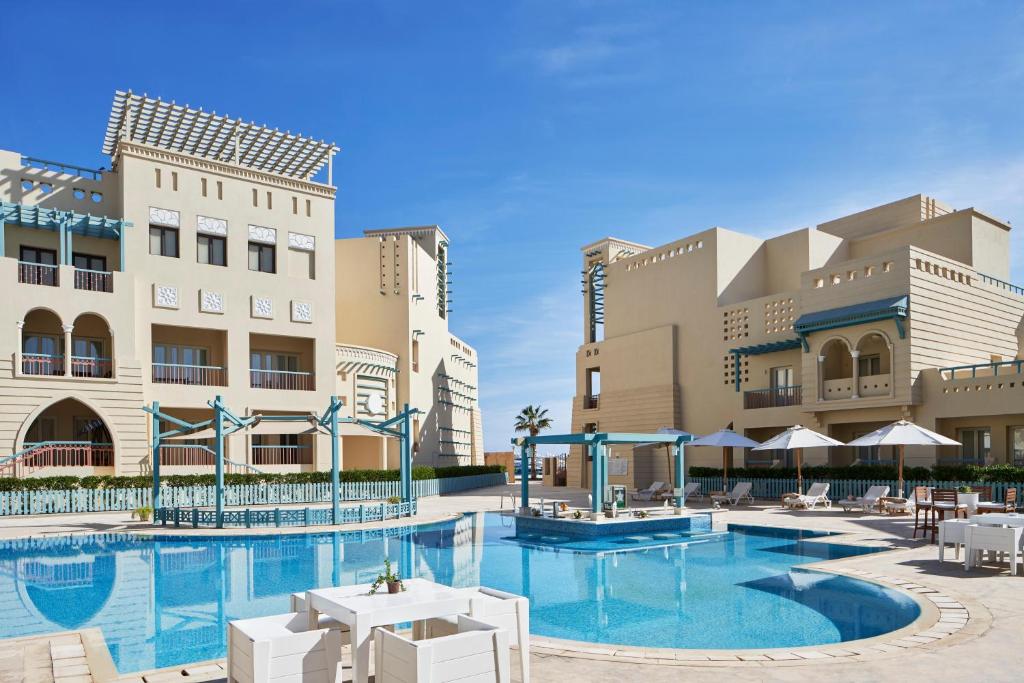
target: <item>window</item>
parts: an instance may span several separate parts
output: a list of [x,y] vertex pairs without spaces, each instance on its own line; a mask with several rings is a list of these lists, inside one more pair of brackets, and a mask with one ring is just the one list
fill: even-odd
[[976,428],[962,429],[958,430],[958,440],[963,444],[961,448],[961,460],[968,464],[985,464],[990,451],[991,443],[990,427],[978,427]]
[[873,354],[871,355],[861,355],[858,359],[858,370],[859,376],[863,377],[881,374],[880,365],[880,354]]
[[419,342],[415,338],[412,342],[412,368],[414,372],[419,372]]
[[197,262],[201,264],[206,264],[220,266],[226,266],[226,238],[223,237],[201,234],[197,236]]
[[150,254],[177,258],[179,255],[179,233],[178,229],[151,225],[149,230],[150,238]]
[[152,355],[153,371],[153,381],[159,383],[192,384],[204,384],[207,377],[205,370],[209,367],[209,355],[207,349],[195,346],[159,343],[154,343]]
[[178,176],[177,172],[173,171],[171,172],[172,186],[172,190],[177,192],[178,188]]
[[275,254],[275,246],[271,245],[249,242],[248,247],[249,270],[268,273],[276,273]]
[[1024,427],[1010,427],[1010,446],[1012,450],[1012,464],[1019,467],[1024,465]]
[[161,169],[158,168],[154,169],[155,173],[155,187],[159,189],[161,186]]
[[252,203],[254,207],[258,207],[258,190],[254,188],[251,190],[252,194]]
[[793,386],[793,369],[791,365],[771,368],[769,372],[770,376],[770,388],[775,389]]
[[292,198],[292,208],[293,214],[297,215],[298,213],[298,198],[294,196]]
[[203,197],[207,197],[208,187],[207,189],[208,183],[206,178],[201,178],[201,193]]
[[51,357],[61,354],[62,339],[55,335],[32,334],[25,334],[23,341],[23,353],[27,354]]
[[22,246],[20,246],[19,259],[22,264],[38,264],[19,266],[19,281],[31,284],[57,286],[58,282],[57,255],[56,250]]
[[294,249],[289,249],[287,254],[288,262],[287,271],[289,276],[298,278],[309,279],[315,279],[315,261],[314,252]]
[[40,416],[32,424],[26,434],[25,443],[26,445],[39,443],[56,440],[56,418],[48,416]]
[[217,199],[222,201],[223,197],[223,185],[222,181],[216,181],[217,189]]
[[76,269],[108,273],[105,257],[75,252],[72,257],[73,264]]
[[75,416],[73,420],[74,440],[79,441],[87,441],[93,444],[109,445],[112,441],[110,434],[103,422],[99,418],[95,417]]
[[311,217],[311,200],[307,199],[305,202],[305,209],[306,217]]
[[267,191],[266,195],[267,199],[267,206],[268,210],[273,208],[272,203],[272,193],[271,191]]

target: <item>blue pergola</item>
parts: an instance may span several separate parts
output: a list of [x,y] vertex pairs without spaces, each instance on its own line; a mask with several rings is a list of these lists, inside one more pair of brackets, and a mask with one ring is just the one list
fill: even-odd
[[[412,470],[412,436],[411,417],[422,412],[405,404],[401,413],[392,418],[380,422],[350,417],[338,417],[342,404],[337,396],[332,396],[329,406],[322,416],[310,415],[258,415],[237,416],[224,405],[220,395],[207,403],[214,410],[214,417],[208,420],[192,423],[162,412],[158,402],[141,408],[153,418],[152,463],[153,484],[152,505],[155,512],[160,506],[160,448],[164,439],[187,436],[200,430],[212,428],[214,432],[215,497],[216,527],[223,528],[224,438],[235,432],[241,431],[259,422],[308,422],[313,426],[327,429],[331,438],[331,524],[341,524],[340,501],[340,460],[339,425],[343,423],[358,424],[382,435],[398,438],[400,443],[400,497],[402,502],[413,503]],[[162,426],[163,421],[174,426],[165,432]]]
[[102,216],[48,208],[32,205],[0,201],[0,256],[4,256],[4,225],[12,225],[55,232],[59,234],[59,255],[61,264],[68,265],[72,264],[72,235],[118,240],[120,251],[119,269],[123,272],[125,263],[125,228],[133,226],[131,222]]
[[[685,434],[642,433],[577,433],[573,434],[528,436],[512,439],[512,445],[520,449],[521,512],[527,512],[529,508],[529,451],[531,445],[580,445],[591,454],[592,462],[592,475],[591,480],[592,496],[591,503],[592,513],[600,513],[603,507],[603,492],[608,483],[608,472],[607,463],[609,447],[613,445],[643,445],[666,444],[672,447],[675,466],[673,488],[681,490],[684,486],[684,444],[695,439],[693,435]],[[682,507],[683,503],[682,497],[676,497],[676,507]]]

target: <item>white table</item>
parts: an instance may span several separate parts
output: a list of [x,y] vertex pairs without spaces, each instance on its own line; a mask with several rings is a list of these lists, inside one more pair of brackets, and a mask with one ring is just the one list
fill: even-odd
[[989,513],[987,514],[977,515],[970,517],[970,522],[974,524],[996,526],[1015,526],[1024,527],[1024,514],[1016,513]]
[[312,590],[307,592],[306,597],[310,628],[316,628],[320,614],[325,614],[350,627],[353,652],[352,663],[352,679],[354,683],[367,683],[372,629],[381,626],[460,614],[468,614],[470,610],[470,598],[468,592],[422,579],[409,579],[404,581],[406,591],[389,595],[385,584],[377,594],[369,595],[370,584],[365,584]]

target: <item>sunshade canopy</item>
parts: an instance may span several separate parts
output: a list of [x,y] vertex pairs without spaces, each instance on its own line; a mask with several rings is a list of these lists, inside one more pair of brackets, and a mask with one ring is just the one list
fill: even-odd
[[844,446],[842,442],[816,432],[800,425],[796,425],[758,445],[752,450],[790,450],[804,448],[810,448],[834,446]]
[[[679,437],[680,436],[693,437],[690,433],[680,430],[668,427],[661,427],[654,433],[661,435],[667,435]],[[649,442],[639,443],[634,445],[634,448],[648,447],[650,446],[663,445],[663,442],[657,442],[651,441]]]
[[963,445],[959,442],[905,420],[900,420],[856,439],[846,445],[853,446],[918,445],[942,446],[940,445],[958,446]]
[[729,429],[723,429],[716,432],[696,439],[688,443],[687,446],[731,447],[738,448],[751,448],[759,446],[759,442],[752,440]]

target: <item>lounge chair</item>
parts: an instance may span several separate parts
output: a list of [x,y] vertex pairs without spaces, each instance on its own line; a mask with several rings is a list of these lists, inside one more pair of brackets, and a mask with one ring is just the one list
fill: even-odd
[[658,500],[665,488],[665,484],[659,480],[651,484],[648,488],[635,491],[632,495],[632,500],[649,501]]
[[831,500],[826,496],[830,487],[830,483],[814,482],[809,488],[807,493],[797,496],[789,496],[784,500],[783,505],[790,508],[802,507],[808,509],[813,509],[819,503],[824,505],[826,509],[830,508],[832,504]]
[[374,630],[375,676],[376,683],[447,681],[466,680],[508,683],[510,679],[509,631],[460,614],[457,619],[458,634],[418,641],[411,641],[402,636],[379,629]]
[[846,512],[851,512],[854,508],[859,508],[864,512],[870,512],[878,509],[880,500],[888,495],[890,490],[889,486],[876,485],[869,488],[863,496],[851,499],[847,499],[838,501]]
[[732,491],[721,494],[712,495],[712,501],[721,503],[723,502],[735,505],[742,501],[752,503],[754,500],[750,492],[752,488],[752,483],[748,482],[739,482],[734,487]]
[[698,482],[690,482],[685,485],[682,492],[683,505],[687,499],[692,496],[699,499],[704,497],[700,490],[701,484]]

